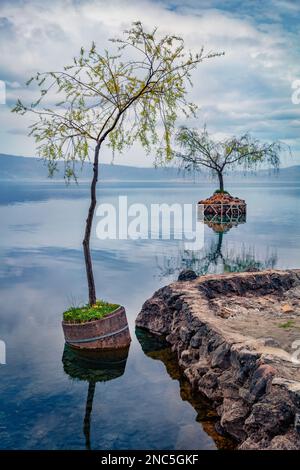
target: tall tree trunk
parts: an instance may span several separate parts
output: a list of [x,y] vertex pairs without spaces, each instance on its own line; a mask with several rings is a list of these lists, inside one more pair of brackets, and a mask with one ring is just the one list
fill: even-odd
[[224,190],[224,186],[223,175],[221,171],[218,171],[219,184],[219,188],[222,193]]
[[86,221],[85,235],[83,241],[83,246],[85,262],[87,278],[89,295],[89,304],[93,306],[96,302],[96,292],[94,279],[92,262],[90,250],[90,240],[92,224],[96,205],[96,187],[98,179],[98,167],[99,159],[100,143],[97,143],[95,150],[93,166],[93,177],[91,185],[91,190],[90,194],[91,198],[88,214]]

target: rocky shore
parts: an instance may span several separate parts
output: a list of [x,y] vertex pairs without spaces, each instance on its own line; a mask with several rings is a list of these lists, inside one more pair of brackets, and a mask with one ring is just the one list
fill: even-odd
[[220,419],[217,429],[237,440],[239,449],[300,449],[300,352],[300,306],[300,270],[270,271],[201,276],[193,279],[194,276],[181,276],[181,280],[159,290],[144,305],[136,321],[137,326],[156,334],[165,336],[177,356],[179,364],[192,387],[210,400]]

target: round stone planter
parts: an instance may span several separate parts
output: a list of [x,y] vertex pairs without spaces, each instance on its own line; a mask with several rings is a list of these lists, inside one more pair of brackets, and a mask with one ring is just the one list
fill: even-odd
[[198,204],[203,207],[203,214],[200,210],[200,215],[204,216],[204,218],[211,220],[215,222],[220,219],[224,222],[230,222],[233,220],[245,217],[246,215],[246,208],[247,206],[245,200],[241,199],[237,197],[234,197],[227,193],[219,194],[221,193],[214,193],[212,196],[204,200],[199,201]]
[[113,312],[100,319],[82,323],[73,323],[62,321],[62,325],[66,343],[73,348],[80,349],[80,350],[115,349],[127,347],[131,343],[131,338],[125,311],[124,307],[120,306]]

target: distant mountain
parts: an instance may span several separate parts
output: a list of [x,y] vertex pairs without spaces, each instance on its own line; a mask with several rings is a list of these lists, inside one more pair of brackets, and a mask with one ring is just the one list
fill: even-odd
[[[176,168],[145,168],[108,164],[100,164],[99,177],[105,180],[123,180],[127,181],[158,180],[169,180],[182,178]],[[15,156],[0,154],[0,180],[18,180],[23,179],[45,180],[48,175],[47,165],[42,161],[37,158]],[[92,174],[92,165],[87,163],[81,168],[80,164],[77,165],[77,175],[80,180],[90,179]],[[59,172],[55,174],[55,178],[62,178],[64,165],[61,161],[58,166]]]
[[270,177],[282,179],[282,180],[287,181],[291,180],[296,181],[298,180],[300,183],[300,165],[295,165],[288,167],[282,168],[277,172],[275,172],[271,170],[261,170],[258,172],[260,177]]
[[[146,168],[108,164],[101,164],[99,175],[101,179],[109,181],[143,181],[166,180],[170,181],[175,180],[182,180],[183,174],[179,173],[177,168],[172,167],[166,168],[153,168],[155,167]],[[48,174],[47,167],[44,162],[36,158],[0,154],[0,180],[45,180]],[[266,170],[261,170],[255,173],[250,172],[246,173],[241,172],[237,172],[226,175],[226,181],[236,181],[237,177],[242,179],[245,178],[250,181],[265,180],[272,180],[280,182],[300,181],[300,165],[280,169],[279,173]],[[92,173],[92,165],[88,163],[81,168],[78,163],[77,173],[80,180],[90,180]],[[55,176],[56,179],[61,179],[63,175],[63,163],[59,163],[59,172]],[[204,173],[197,174],[197,181],[203,180],[207,181],[208,175]],[[194,175],[185,175],[186,180],[194,180]]]

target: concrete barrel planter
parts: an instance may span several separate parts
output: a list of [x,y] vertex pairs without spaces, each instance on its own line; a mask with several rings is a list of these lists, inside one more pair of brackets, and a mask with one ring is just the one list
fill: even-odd
[[66,343],[71,347],[82,350],[87,349],[91,350],[104,349],[115,349],[127,347],[131,343],[131,338],[125,311],[124,307],[120,306],[117,309],[104,317],[100,319],[95,320],[82,323],[73,323],[62,320],[62,325]]

